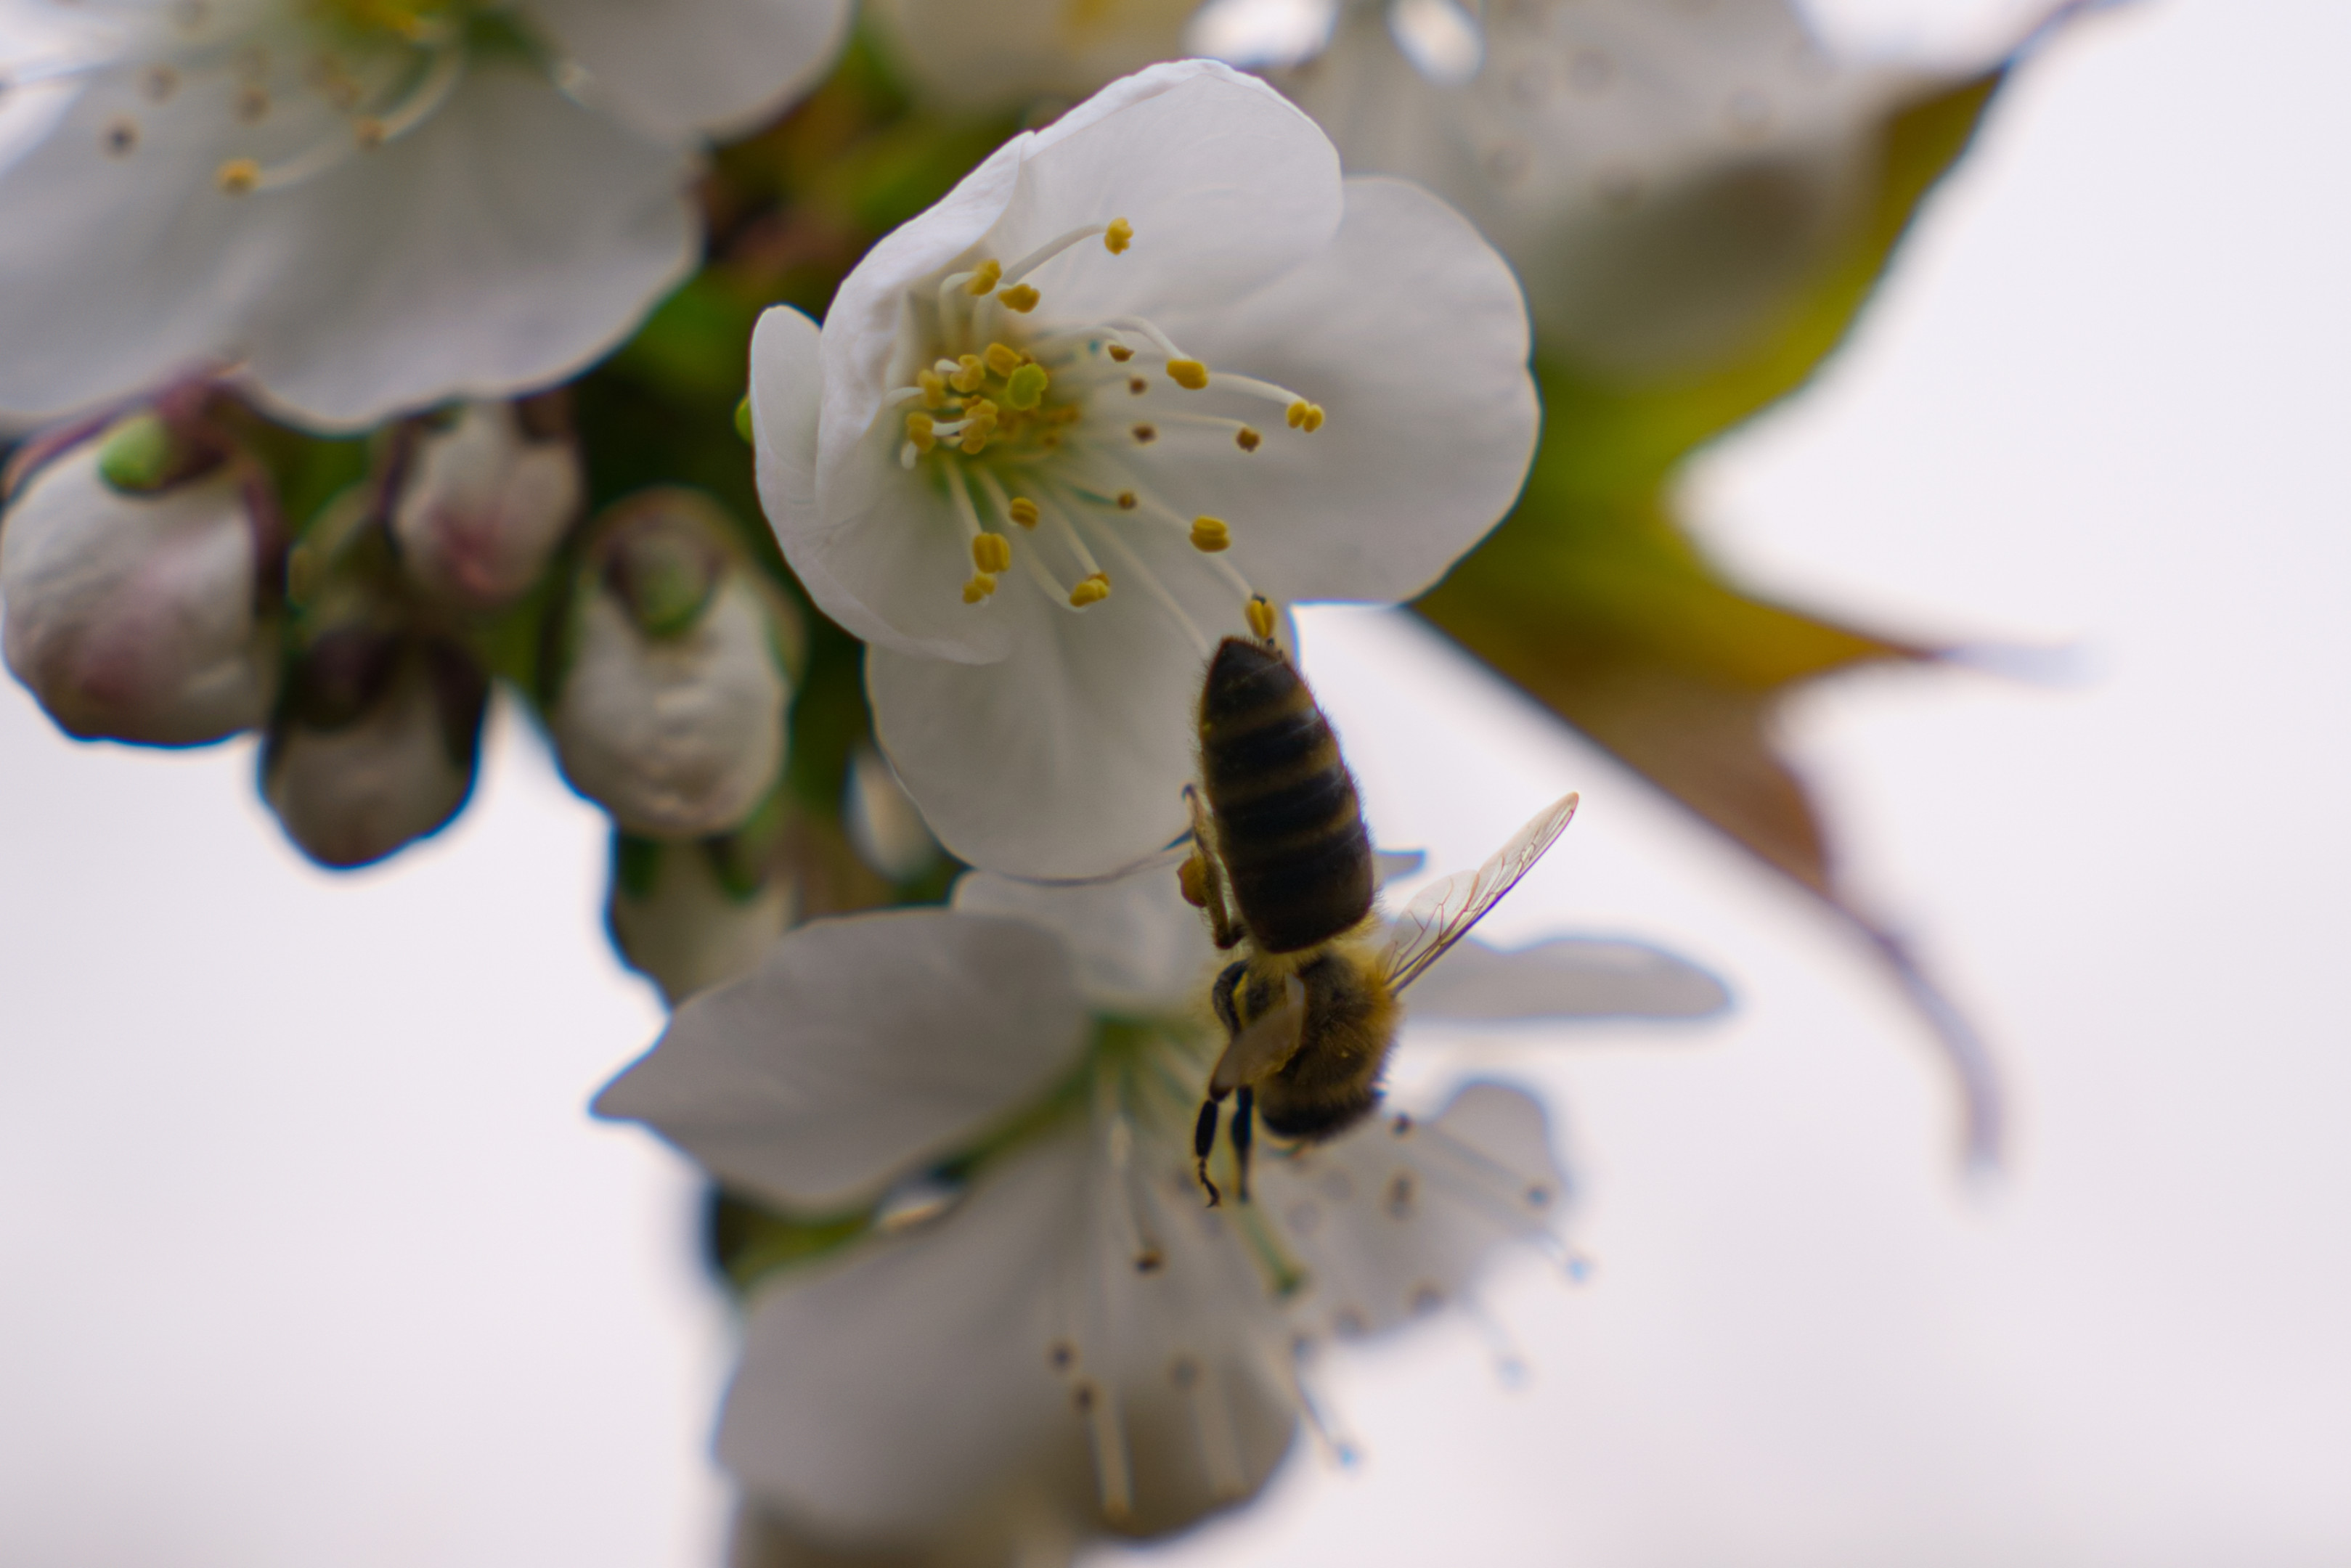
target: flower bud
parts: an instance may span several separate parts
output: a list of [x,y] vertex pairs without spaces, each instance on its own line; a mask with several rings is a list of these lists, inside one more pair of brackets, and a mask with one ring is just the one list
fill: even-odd
[[748,973],[769,945],[796,921],[798,911],[797,887],[789,874],[771,866],[763,879],[746,886],[733,872],[724,844],[707,841],[666,843],[615,833],[607,921],[614,945],[629,967],[653,981],[673,1009],[690,995]]
[[626,832],[664,840],[706,837],[735,828],[768,795],[785,763],[791,662],[797,659],[799,626],[789,608],[736,553],[726,518],[709,499],[688,490],[643,491],[609,510],[600,521],[576,583],[549,722],[562,769],[575,789],[604,807]]
[[317,637],[298,665],[263,760],[263,793],[290,838],[308,857],[332,869],[366,865],[439,830],[455,816],[472,789],[487,695],[486,678],[467,655],[449,643],[355,622]]
[[259,539],[248,473],[236,464],[193,462],[162,421],[141,413],[52,458],[16,496],[0,526],[0,601],[5,601],[6,664],[61,727],[73,736],[163,746],[204,745],[260,725],[267,716],[278,674],[275,622],[261,612]]
[[512,602],[531,589],[580,507],[584,489],[578,452],[568,433],[545,434],[524,410],[544,406],[484,401],[466,404],[445,428],[425,430],[416,440],[391,515],[391,528],[409,575],[433,595],[469,609],[492,610]]
[[885,758],[871,746],[860,747],[852,757],[843,805],[843,822],[851,843],[866,864],[895,883],[910,881],[937,862],[941,848]]

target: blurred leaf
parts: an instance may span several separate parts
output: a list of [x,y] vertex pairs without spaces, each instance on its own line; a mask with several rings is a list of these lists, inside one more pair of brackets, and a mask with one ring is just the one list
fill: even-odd
[[1622,385],[1570,364],[1540,366],[1546,411],[1542,446],[1515,512],[1417,608],[1461,644],[1779,872],[1815,894],[1872,946],[1930,1025],[1959,1080],[1966,1104],[1966,1152],[1979,1165],[1996,1161],[2001,1136],[1997,1084],[1979,1041],[1897,940],[1841,894],[1822,825],[1802,781],[1773,748],[1771,727],[1778,701],[1794,685],[1861,664],[1932,659],[1936,651],[1759,599],[1730,584],[1699,552],[1673,516],[1667,497],[1676,468],[1694,448],[1801,386],[1846,334],[1926,193],[1966,149],[2007,67],[1900,105],[1884,125],[1878,179],[1863,217],[1773,331],[1742,357],[1682,378]]

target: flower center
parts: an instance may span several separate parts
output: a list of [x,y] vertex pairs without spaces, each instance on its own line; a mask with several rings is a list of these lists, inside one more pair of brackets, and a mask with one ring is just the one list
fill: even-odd
[[[905,382],[886,394],[903,430],[899,463],[938,486],[961,522],[970,562],[960,591],[965,604],[986,605],[1016,564],[1041,592],[1074,612],[1110,600],[1114,578],[1135,582],[1184,628],[1205,656],[1212,644],[1134,545],[1135,529],[1172,530],[1237,601],[1259,637],[1272,634],[1273,610],[1226,558],[1237,533],[1229,519],[1186,514],[1159,497],[1134,456],[1155,446],[1159,465],[1178,452],[1185,461],[1246,461],[1269,436],[1310,434],[1323,423],[1324,410],[1307,398],[1259,379],[1213,370],[1139,314],[1067,325],[1039,317],[1046,298],[1027,279],[1046,263],[1095,238],[1113,259],[1134,243],[1134,227],[1123,218],[1073,229],[1009,264],[990,258],[914,293],[899,361]],[[1255,423],[1237,413],[1270,405],[1280,411]]]
[[420,129],[444,105],[463,80],[470,55],[487,42],[534,49],[504,15],[475,0],[307,0],[252,6],[214,0],[172,0],[159,21],[123,55],[57,67],[34,74],[65,76],[107,74],[129,84],[124,110],[110,117],[99,131],[100,150],[111,160],[129,160],[151,141],[194,138],[229,152],[210,168],[216,190],[233,197],[297,185]]

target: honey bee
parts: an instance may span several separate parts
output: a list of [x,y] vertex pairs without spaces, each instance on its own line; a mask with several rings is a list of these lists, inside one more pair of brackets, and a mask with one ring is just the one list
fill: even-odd
[[1224,1100],[1236,1099],[1230,1127],[1238,1199],[1246,1202],[1255,1119],[1275,1134],[1309,1143],[1328,1140],[1365,1118],[1379,1102],[1379,1079],[1402,1022],[1399,996],[1514,885],[1563,831],[1579,800],[1572,792],[1537,816],[1477,872],[1458,873],[1422,892],[1380,946],[1373,853],[1354,784],[1323,714],[1289,660],[1273,643],[1228,636],[1211,656],[1198,710],[1201,787],[1186,791],[1192,816],[1192,850],[1178,870],[1186,899],[1204,910],[1218,950],[1244,949],[1215,979],[1209,999],[1229,1041],[1214,1067],[1194,1134],[1197,1176],[1213,1207],[1222,1197],[1207,1172]]

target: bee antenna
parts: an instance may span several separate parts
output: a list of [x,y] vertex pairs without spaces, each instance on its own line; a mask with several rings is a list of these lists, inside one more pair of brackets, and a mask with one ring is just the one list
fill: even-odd
[[1222,1195],[1207,1173],[1208,1158],[1213,1150],[1218,1120],[1218,1103],[1213,1098],[1204,1102],[1196,1125],[1194,1140],[1197,1178],[1208,1196],[1207,1207],[1219,1207]]

